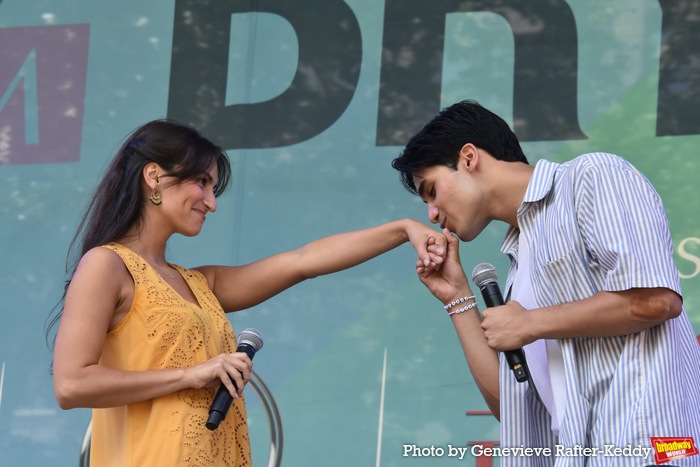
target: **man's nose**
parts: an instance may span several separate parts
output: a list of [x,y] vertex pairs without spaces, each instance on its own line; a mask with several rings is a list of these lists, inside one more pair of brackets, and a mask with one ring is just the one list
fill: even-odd
[[431,223],[435,224],[439,222],[439,212],[437,208],[431,204],[428,204],[428,218]]

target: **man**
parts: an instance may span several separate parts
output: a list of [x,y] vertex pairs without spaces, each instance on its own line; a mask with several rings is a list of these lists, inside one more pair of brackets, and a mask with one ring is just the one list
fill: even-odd
[[[651,447],[650,437],[700,436],[700,350],[683,306],[678,274],[673,262],[673,249],[666,216],[659,196],[644,176],[620,157],[606,153],[584,154],[563,165],[542,160],[530,167],[515,135],[502,119],[473,101],[462,101],[442,111],[411,139],[392,166],[401,172],[403,184],[427,203],[430,221],[440,225],[448,239],[448,257],[440,270],[427,271],[417,263],[419,278],[444,305],[453,322],[473,377],[493,414],[501,421],[501,447],[550,447],[552,456],[501,458],[502,465],[617,465],[644,466],[654,463],[653,454],[610,457],[611,448]],[[458,240],[471,241],[494,219],[509,224],[502,250],[511,260],[504,291],[507,304],[478,313],[473,294],[459,259]],[[501,352],[524,347],[531,375],[530,381],[518,384]],[[674,461],[674,465],[700,465],[700,455]]]

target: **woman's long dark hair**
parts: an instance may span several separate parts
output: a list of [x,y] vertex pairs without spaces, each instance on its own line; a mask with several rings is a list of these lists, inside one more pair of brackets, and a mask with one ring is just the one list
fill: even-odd
[[[218,182],[214,189],[215,197],[221,195],[229,185],[231,176],[230,162],[224,151],[193,128],[171,120],[154,120],[139,127],[127,138],[111,162],[102,179],[98,184],[69,247],[66,265],[66,274],[69,278],[66,282],[61,300],[52,311],[47,327],[47,336],[62,316],[62,306],[67,290],[80,258],[92,248],[123,239],[129,230],[143,222],[144,204],[148,202],[142,187],[142,169],[149,163],[156,163],[177,183],[194,179],[206,173],[216,164],[218,171]],[[61,306],[59,313],[53,312]]]

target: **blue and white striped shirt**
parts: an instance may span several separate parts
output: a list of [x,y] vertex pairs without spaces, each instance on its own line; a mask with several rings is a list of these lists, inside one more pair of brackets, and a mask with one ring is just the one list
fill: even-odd
[[[512,456],[500,458],[502,466],[645,466],[655,464],[653,454],[646,458],[606,455],[605,446],[620,448],[651,447],[650,436],[691,436],[700,442],[700,350],[687,314],[684,309],[680,316],[639,333],[616,337],[559,339],[563,357],[566,382],[566,411],[557,437],[551,432],[551,418],[534,388],[527,383],[517,383],[502,355],[500,369],[501,447],[550,447],[554,454],[537,458]],[[537,163],[518,214],[519,227],[526,234],[530,255],[530,280],[535,301],[540,308],[585,299],[601,291],[621,291],[633,288],[665,287],[681,294],[680,281],[673,260],[673,248],[667,220],[660,197],[646,178],[626,161],[612,154],[596,153],[582,155],[567,163],[559,164],[541,160]],[[512,259],[505,288],[508,296],[517,269],[519,229],[510,227],[501,249]],[[600,448],[598,456],[553,455],[565,448]],[[700,455],[672,461],[680,466],[700,466]]]

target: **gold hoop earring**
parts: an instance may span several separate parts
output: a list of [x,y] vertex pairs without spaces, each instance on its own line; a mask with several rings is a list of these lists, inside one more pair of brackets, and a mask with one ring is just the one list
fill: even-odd
[[162,201],[161,193],[160,192],[159,187],[157,184],[156,186],[153,190],[150,196],[150,201],[155,205],[160,205]]

